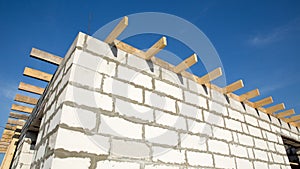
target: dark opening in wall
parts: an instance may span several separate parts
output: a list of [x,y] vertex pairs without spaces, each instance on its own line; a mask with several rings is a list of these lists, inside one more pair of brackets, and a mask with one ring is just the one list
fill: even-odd
[[297,141],[286,137],[282,136],[283,141],[286,151],[290,164],[292,168],[293,169],[299,169],[300,167],[300,160],[299,162],[300,154],[300,142]]

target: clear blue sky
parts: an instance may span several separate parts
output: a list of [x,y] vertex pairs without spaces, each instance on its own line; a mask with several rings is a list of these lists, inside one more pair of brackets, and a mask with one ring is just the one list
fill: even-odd
[[[193,1],[184,1],[180,0],[166,1],[157,0],[147,1],[79,1],[62,2],[57,0],[53,1],[18,1],[0,0],[0,28],[1,34],[0,47],[1,51],[0,74],[0,124],[4,127],[6,122],[14,96],[18,93],[17,88],[20,81],[31,82],[37,84],[38,82],[22,76],[24,67],[29,66],[49,72],[54,72],[55,67],[30,58],[29,54],[32,47],[36,47],[58,55],[63,56],[79,31],[88,32],[88,20],[90,12],[92,16],[90,30],[91,34],[105,24],[117,18],[137,12],[161,12],[173,14],[188,20],[204,32],[214,45],[219,54],[226,72],[228,83],[242,78],[245,84],[244,88],[237,92],[239,94],[257,88],[261,90],[261,95],[258,99],[272,95],[276,103],[284,102],[287,108],[295,108],[296,112],[300,113],[300,47],[300,1],[285,0],[279,1],[216,1],[212,0],[204,1],[197,0]],[[138,41],[134,45],[139,46]],[[45,86],[42,82],[40,85]]]

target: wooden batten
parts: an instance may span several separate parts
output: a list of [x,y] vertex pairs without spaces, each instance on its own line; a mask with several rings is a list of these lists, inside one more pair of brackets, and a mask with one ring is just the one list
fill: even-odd
[[33,110],[33,108],[25,106],[17,105],[18,104],[13,104],[11,108],[11,110],[23,112],[31,114]]
[[163,49],[163,48],[167,46],[167,41],[166,37],[163,37],[159,40],[151,47],[145,52],[144,57],[147,60],[149,60],[155,55]]
[[48,73],[43,72],[38,70],[26,67],[25,68],[23,74],[23,75],[34,78],[40,80],[47,82],[49,82],[52,78],[53,75],[52,75]]
[[291,116],[290,118],[286,118],[286,120],[284,121],[289,122],[295,122],[300,120],[300,115],[295,115],[297,116]]
[[196,81],[200,84],[205,84],[209,83],[219,77],[222,76],[222,70],[221,68],[217,68],[207,74],[199,78],[196,78]]
[[25,82],[20,82],[18,89],[24,91],[31,93],[38,94],[38,95],[42,95],[45,89],[40,87],[24,83]]
[[278,104],[274,106],[267,108],[266,109],[266,113],[271,114],[272,114],[278,111],[285,109],[285,105],[283,103],[279,103],[281,104]]
[[294,109],[289,109],[291,110],[287,110],[283,112],[281,112],[275,115],[277,118],[283,118],[287,116],[291,116],[291,115],[295,114],[295,113]]
[[247,100],[251,99],[260,95],[260,93],[258,89],[254,89],[254,90],[248,92],[244,94],[240,95],[240,97],[239,101],[244,102],[246,100]]
[[22,126],[26,123],[25,122],[24,120],[16,120],[9,118],[8,119],[7,124],[13,125]]
[[180,73],[185,70],[187,69],[196,63],[197,63],[198,59],[197,61],[197,56],[198,55],[194,54],[192,55],[188,58],[183,61],[175,67],[174,66],[173,71],[176,73]]
[[265,98],[261,100],[254,102],[253,107],[256,108],[260,107],[273,103],[273,99],[270,95],[270,97]]
[[38,101],[38,99],[22,95],[18,94],[17,93],[14,100],[20,102],[29,104],[34,105],[36,105]]
[[223,88],[222,90],[224,94],[231,93],[243,87],[244,87],[244,85],[242,80],[239,80]]
[[27,120],[29,116],[27,116],[27,115],[14,112],[10,112],[9,117],[23,120]]
[[41,60],[45,61],[52,64],[58,65],[62,62],[63,58],[60,57],[49,53],[35,48],[32,48],[30,55],[31,57]]
[[106,43],[110,44],[114,42],[115,39],[116,41],[116,39],[125,29],[128,25],[128,17],[126,16],[124,17],[123,17],[121,21],[118,24],[113,30],[107,37],[105,40]]

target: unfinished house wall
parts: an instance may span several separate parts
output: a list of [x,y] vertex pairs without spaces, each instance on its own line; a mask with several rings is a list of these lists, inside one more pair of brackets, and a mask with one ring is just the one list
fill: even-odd
[[290,168],[281,135],[298,140],[300,139],[298,129],[286,123],[225,96],[213,90],[204,87],[189,79],[180,76],[155,64],[112,47],[105,43],[80,32],[48,87],[45,104],[41,104],[43,116],[31,166],[33,168],[74,168],[107,169],[119,168],[126,169],[155,169],[210,168],[270,168],[274,169]]

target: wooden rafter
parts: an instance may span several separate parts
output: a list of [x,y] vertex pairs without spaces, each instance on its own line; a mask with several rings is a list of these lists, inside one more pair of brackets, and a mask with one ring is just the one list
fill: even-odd
[[7,124],[15,125],[22,126],[26,123],[25,122],[24,120],[16,120],[9,118],[8,119]]
[[297,115],[293,116],[289,117],[291,118],[286,118],[286,122],[294,122],[300,120],[300,115]]
[[[13,137],[8,147],[7,148],[3,161],[1,165],[1,169],[9,169],[11,165],[17,145],[17,142],[20,140],[17,138]],[[19,132],[15,131],[15,134],[19,134]],[[22,128],[18,126],[17,128],[21,129]]]
[[241,80],[239,80],[227,86],[222,89],[223,93],[228,94],[226,93],[231,93],[243,87],[244,87],[243,81]]
[[278,104],[268,108],[266,108],[266,113],[271,114],[275,113],[275,112],[285,109],[285,105],[283,103],[279,103],[281,104]]
[[291,115],[295,114],[295,113],[294,109],[289,109],[291,110],[287,110],[283,112],[281,112],[275,115],[277,118],[282,118],[287,116],[291,116]]
[[20,82],[18,89],[24,91],[40,95],[43,94],[43,93],[45,89],[40,87],[24,83],[25,82]]
[[165,47],[167,46],[167,41],[166,37],[163,37],[159,40],[145,52],[145,54],[144,58],[147,60],[149,60],[155,55],[159,52]]
[[52,78],[53,75],[52,75],[48,73],[43,72],[38,70],[26,67],[25,68],[23,74],[26,76],[34,78],[40,80],[47,82],[49,82]]
[[270,97],[265,98],[255,102],[254,103],[253,107],[256,108],[260,107],[273,103],[273,99],[270,95]]
[[22,95],[18,94],[17,93],[14,100],[20,102],[29,104],[34,105],[36,105],[38,101],[38,99]]
[[198,59],[197,61],[197,56],[198,55],[194,54],[192,55],[183,61],[175,67],[174,67],[173,71],[176,73],[180,73],[185,70],[187,69],[196,63],[197,63]]
[[60,57],[49,53],[35,48],[32,48],[30,55],[31,57],[51,63],[57,65],[58,65],[62,62],[63,58]]
[[27,116],[27,115],[14,112],[10,112],[9,117],[15,118],[18,119],[27,120],[29,116]]
[[23,112],[31,114],[33,110],[33,108],[25,106],[17,105],[18,104],[13,104],[11,108],[11,110]]
[[243,102],[243,101],[251,99],[260,95],[260,93],[258,89],[254,89],[254,90],[248,92],[244,94],[240,95],[239,101]]
[[106,43],[110,44],[114,42],[115,39],[116,41],[116,39],[125,29],[128,25],[128,17],[126,16],[124,17],[123,17],[121,21],[118,24],[113,30],[107,37],[105,40]]
[[221,68],[217,68],[207,74],[199,78],[196,78],[196,81],[200,84],[205,84],[209,83],[219,77],[222,76],[222,70]]

